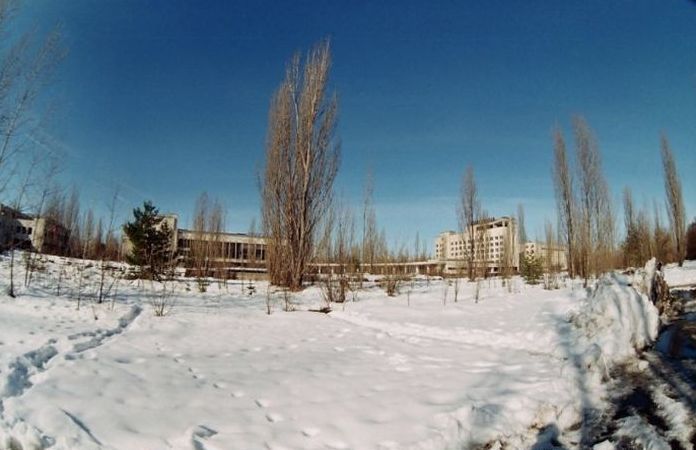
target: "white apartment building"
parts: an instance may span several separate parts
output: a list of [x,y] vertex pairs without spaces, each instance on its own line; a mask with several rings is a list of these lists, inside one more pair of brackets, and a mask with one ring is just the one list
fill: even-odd
[[475,269],[485,271],[486,275],[496,275],[501,273],[505,267],[511,267],[513,271],[518,271],[520,247],[518,237],[516,219],[509,217],[496,218],[480,220],[474,227],[473,234],[468,230],[463,233],[448,231],[441,233],[435,240],[435,253],[436,259],[444,264],[444,274],[466,273],[468,269],[469,254],[472,250],[472,239],[474,243],[473,250],[473,261]]
[[567,270],[567,253],[565,247],[558,245],[542,243],[540,242],[525,242],[525,255],[540,257],[544,265],[545,270],[551,268],[557,271],[562,271]]

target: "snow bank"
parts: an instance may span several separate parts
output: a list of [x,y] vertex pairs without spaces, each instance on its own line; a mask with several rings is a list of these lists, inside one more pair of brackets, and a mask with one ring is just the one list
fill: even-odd
[[696,261],[685,261],[682,267],[680,267],[676,264],[670,264],[664,267],[665,276],[665,280],[670,287],[679,286],[692,285],[696,279]]
[[659,322],[659,313],[646,294],[638,291],[649,292],[648,280],[652,280],[655,272],[655,263],[654,259],[647,263],[645,268],[638,271],[633,278],[614,273],[606,275],[599,280],[593,291],[587,298],[582,308],[572,316],[571,321],[580,332],[581,348],[586,348],[581,356],[583,364],[586,368],[599,368],[601,372],[606,373],[611,365],[633,355],[654,342],[658,334]]

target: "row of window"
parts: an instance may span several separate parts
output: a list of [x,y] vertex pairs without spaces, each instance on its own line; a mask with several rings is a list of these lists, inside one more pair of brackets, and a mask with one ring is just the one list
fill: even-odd
[[191,253],[191,248],[197,245],[213,245],[218,248],[210,248],[210,254],[226,259],[247,260],[252,259],[259,261],[264,261],[266,254],[265,244],[253,244],[233,242],[215,242],[199,241],[188,239],[178,239],[178,251],[187,255]]

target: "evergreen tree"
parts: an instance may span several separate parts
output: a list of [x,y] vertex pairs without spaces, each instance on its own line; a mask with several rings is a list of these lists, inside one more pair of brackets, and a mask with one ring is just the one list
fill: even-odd
[[132,245],[131,253],[125,257],[129,263],[140,267],[141,275],[152,280],[159,279],[170,259],[170,243],[171,231],[156,207],[149,201],[145,201],[142,208],[135,208],[133,211],[134,221],[125,224],[123,229],[126,236]]
[[541,258],[531,254],[526,254],[521,262],[521,274],[527,283],[533,285],[538,284],[541,277],[543,273],[543,266]]

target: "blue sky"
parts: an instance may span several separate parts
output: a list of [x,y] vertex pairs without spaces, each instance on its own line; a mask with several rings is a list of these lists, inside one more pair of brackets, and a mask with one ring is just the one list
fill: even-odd
[[227,204],[229,230],[246,231],[260,208],[255,174],[262,165],[269,99],[282,77],[285,63],[295,51],[304,50],[323,37],[330,36],[333,52],[332,86],[340,97],[339,135],[344,153],[336,192],[358,205],[366,172],[373,171],[378,220],[392,242],[411,242],[417,231],[431,244],[437,232],[456,227],[455,205],[462,173],[470,163],[475,169],[484,206],[494,216],[513,213],[520,202],[526,206],[529,233],[540,232],[544,218],[555,218],[551,180],[552,130],[557,124],[569,133],[572,114],[583,114],[597,134],[618,212],[622,186],[631,185],[639,202],[663,198],[659,153],[659,132],[667,132],[680,167],[689,217],[696,215],[696,31],[696,3],[684,0],[483,1],[315,1],[159,1],[33,0],[25,4],[21,23],[45,28],[60,21],[70,53],[60,69],[53,90],[61,109],[51,130],[68,155],[64,177],[80,187],[85,205],[104,206],[115,183],[122,185],[124,219],[129,209],[151,198],[162,210],[176,212],[187,223],[197,195],[203,190]]

